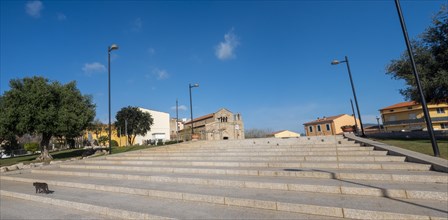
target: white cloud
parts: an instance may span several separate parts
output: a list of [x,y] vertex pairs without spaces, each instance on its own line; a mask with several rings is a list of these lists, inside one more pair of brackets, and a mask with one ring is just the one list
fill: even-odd
[[140,18],[138,18],[134,20],[131,24],[131,30],[135,32],[139,32],[141,30],[142,26],[143,22],[142,24],[142,19]]
[[67,19],[66,15],[62,13],[58,13],[57,16],[57,20],[62,21],[66,20]]
[[41,16],[41,12],[44,7],[41,1],[31,1],[27,2],[25,7],[26,11],[26,13],[32,17],[37,18],[39,18]]
[[91,63],[85,63],[82,69],[85,73],[91,75],[89,74],[105,72],[106,71],[106,67],[102,64],[98,62],[95,62]]
[[[187,106],[183,105],[179,105],[178,108],[178,110],[183,111],[187,111]],[[172,110],[176,111],[174,110],[176,110],[176,106],[172,106],[171,109]]]
[[235,58],[235,50],[239,43],[237,36],[234,34],[233,29],[224,35],[224,42],[220,42],[215,48],[215,55],[216,55],[218,59],[223,60],[232,59],[230,58]]
[[158,80],[163,80],[169,78],[169,73],[165,70],[163,70],[156,68],[154,69],[153,69],[152,73],[156,75]]

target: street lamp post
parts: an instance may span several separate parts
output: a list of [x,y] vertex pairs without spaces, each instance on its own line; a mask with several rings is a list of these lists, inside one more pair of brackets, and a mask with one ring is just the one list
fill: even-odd
[[378,131],[381,132],[381,129],[379,121],[379,119],[380,119],[377,115],[376,118],[378,126]]
[[178,144],[179,140],[179,127],[178,122],[179,124],[178,119],[178,99],[176,99],[176,139]]
[[354,84],[353,82],[351,73],[349,63],[348,58],[349,57],[345,56],[345,60],[343,61],[334,60],[330,63],[333,65],[335,65],[346,62],[347,66],[348,72],[351,84],[354,97],[356,106],[359,119],[361,128],[362,135],[360,136],[365,137],[364,129],[363,126],[360,112],[359,107],[357,100]]
[[351,106],[353,115],[354,116],[355,128],[355,133],[358,134],[359,132],[357,122],[356,115],[354,110],[353,103],[352,99],[350,99]]
[[193,137],[194,132],[193,119],[192,102],[192,94],[191,89],[195,87],[199,87],[199,83],[198,85],[197,83],[192,85],[190,83],[189,86],[190,101],[190,105],[191,121],[191,134]]
[[419,78],[419,76],[414,59],[412,48],[409,39],[404,19],[402,13],[400,5],[399,0],[395,0],[395,3],[399,17],[402,30],[405,40],[409,57],[412,65],[412,68],[414,76],[419,93],[421,101],[422,108],[423,110],[429,136],[431,140],[433,150],[435,158],[440,156],[440,154],[437,142],[435,136],[433,128],[432,123],[427,106],[425,98]]
[[109,120],[108,124],[109,142],[109,154],[113,153],[112,152],[111,145],[111,133],[112,135],[111,128],[111,86],[110,67],[110,55],[112,50],[116,50],[120,47],[117,46],[119,45],[113,44],[112,45],[108,47],[108,110]]

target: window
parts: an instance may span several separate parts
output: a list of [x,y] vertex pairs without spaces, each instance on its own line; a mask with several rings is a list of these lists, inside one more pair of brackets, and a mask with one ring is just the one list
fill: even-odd
[[319,125],[317,125],[317,131],[320,132],[321,132],[321,126]]
[[396,116],[389,116],[389,121],[396,121]]
[[442,129],[448,129],[448,123],[442,123],[441,126]]
[[409,115],[409,119],[416,119],[416,114],[414,113],[410,113]]
[[328,131],[332,130],[330,128],[330,124],[326,124],[326,130]]
[[313,126],[309,126],[309,132],[312,133],[313,131]]
[[444,108],[437,108],[437,113],[440,114],[444,114],[445,112]]

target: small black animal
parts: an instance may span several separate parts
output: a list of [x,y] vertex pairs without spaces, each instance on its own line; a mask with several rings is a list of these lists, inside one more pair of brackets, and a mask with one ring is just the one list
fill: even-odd
[[46,194],[50,193],[50,191],[48,187],[48,184],[47,183],[35,182],[33,184],[34,188],[35,186],[36,192],[37,193],[46,193]]

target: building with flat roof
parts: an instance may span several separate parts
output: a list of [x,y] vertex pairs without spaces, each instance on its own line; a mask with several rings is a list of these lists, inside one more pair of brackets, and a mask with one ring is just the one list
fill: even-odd
[[153,124],[151,127],[150,131],[148,131],[146,135],[142,136],[141,135],[137,135],[135,139],[135,144],[145,144],[147,141],[152,140],[156,140],[169,141],[170,139],[170,118],[169,113],[152,110],[138,107],[140,110],[144,112],[150,113],[152,118],[153,118]]
[[230,111],[224,108],[222,108],[216,112],[199,117],[185,123],[184,124],[184,128],[180,131],[181,139],[186,140],[191,140],[191,129],[193,125],[194,132],[198,137],[196,138],[203,140],[213,140],[240,139],[244,139],[244,124],[240,113],[234,114]]

